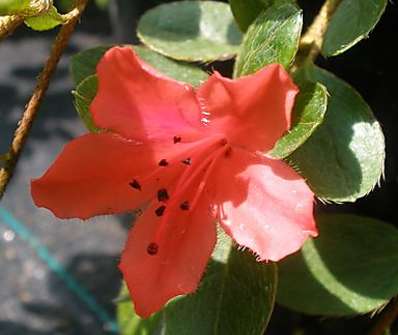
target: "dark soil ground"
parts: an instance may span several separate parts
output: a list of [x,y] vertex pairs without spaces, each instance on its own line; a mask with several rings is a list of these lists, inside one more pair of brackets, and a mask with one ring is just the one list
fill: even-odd
[[[125,228],[129,221],[129,217],[100,217],[84,222],[77,220],[59,221],[48,211],[34,207],[29,192],[29,181],[43,172],[53,160],[64,144],[85,131],[73,107],[71,93],[72,85],[68,70],[69,57],[80,50],[101,44],[118,41],[133,42],[133,17],[138,17],[145,9],[161,1],[148,1],[143,5],[132,6],[132,1],[118,0],[127,4],[128,10],[118,11],[116,6],[112,5],[112,22],[118,22],[113,31],[107,14],[91,8],[78,28],[58,68],[20,161],[14,178],[1,204],[0,209],[12,214],[23,226],[17,229],[8,221],[0,218],[0,335],[92,335],[108,333],[110,323],[115,316],[112,300],[117,294],[120,283],[120,277],[117,267],[118,259],[125,237]],[[390,3],[381,21],[369,38],[342,56],[327,60],[320,60],[319,64],[333,72],[354,86],[364,97],[381,123],[386,137],[387,158],[385,178],[379,187],[368,196],[354,204],[324,207],[319,210],[350,212],[381,219],[396,225],[398,216],[395,208],[398,197],[398,141],[396,129],[398,122],[398,95],[396,91],[397,55],[394,51],[398,30],[398,6]],[[0,153],[6,151],[17,121],[34,86],[36,77],[47,55],[54,32],[44,33],[35,33],[22,28],[12,37],[0,43]],[[268,333],[273,335],[304,334],[324,335],[335,334],[364,334],[370,325],[369,316],[338,320],[302,316],[277,307]],[[315,11],[320,2],[301,1],[306,14]],[[50,270],[53,257],[62,265],[56,272]],[[77,287],[73,292],[66,286],[72,276]],[[29,233],[23,232],[22,227],[28,227]]]

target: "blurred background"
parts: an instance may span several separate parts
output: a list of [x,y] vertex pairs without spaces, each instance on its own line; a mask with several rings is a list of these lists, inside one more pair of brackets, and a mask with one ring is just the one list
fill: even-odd
[[[85,132],[84,128],[73,107],[71,91],[73,87],[68,69],[69,57],[79,51],[102,44],[117,43],[136,43],[135,28],[138,19],[146,9],[167,1],[153,0],[97,0],[91,2],[75,32],[54,76],[17,168],[16,173],[0,206],[0,335],[61,335],[112,334],[115,316],[114,300],[118,293],[121,279],[117,267],[119,257],[131,219],[129,215],[97,218],[84,222],[78,220],[58,221],[50,212],[34,207],[29,192],[29,183],[32,178],[40,176],[53,160],[67,141]],[[386,137],[387,155],[385,177],[379,188],[357,203],[339,206],[317,206],[319,211],[351,212],[381,219],[396,225],[398,216],[395,205],[398,198],[398,136],[395,130],[398,124],[398,98],[395,79],[397,75],[396,54],[391,50],[398,31],[398,6],[390,3],[384,15],[369,38],[343,55],[329,60],[319,59],[318,64],[330,70],[354,86],[364,97],[381,123]],[[0,153],[6,152],[18,121],[34,87],[36,79],[47,56],[56,31],[39,33],[20,27],[12,36],[0,43]],[[303,316],[277,307],[267,334],[279,335],[292,334],[364,334],[370,325],[368,316],[339,320]],[[304,11],[307,24],[319,8],[323,1],[304,1],[299,1]],[[68,11],[70,0],[61,0],[56,4],[61,11]],[[218,64],[213,65],[227,75],[232,63]]]

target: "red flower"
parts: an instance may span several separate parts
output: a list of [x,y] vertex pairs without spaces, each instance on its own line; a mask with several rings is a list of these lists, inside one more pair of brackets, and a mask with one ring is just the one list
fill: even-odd
[[120,265],[138,314],[145,317],[158,310],[172,297],[195,291],[216,242],[216,222],[240,245],[251,249],[259,259],[276,261],[298,250],[309,235],[317,235],[313,217],[313,194],[301,177],[284,162],[266,157],[263,153],[270,150],[278,139],[289,129],[292,109],[298,90],[282,67],[278,65],[271,65],[252,75],[232,80],[215,73],[198,89],[165,77],[139,59],[131,48],[115,47],[108,51],[97,66],[99,82],[98,93],[90,108],[96,125],[107,130],[97,134],[88,134],[74,140],[66,146],[55,162],[42,177],[32,182],[32,194],[36,205],[48,208],[61,218],[77,217],[84,219],[97,215],[128,211],[144,205],[146,209],[130,232]]

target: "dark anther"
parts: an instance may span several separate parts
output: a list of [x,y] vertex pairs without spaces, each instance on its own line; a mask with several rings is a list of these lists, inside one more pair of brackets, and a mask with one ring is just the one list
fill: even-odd
[[168,200],[169,198],[169,196],[167,190],[164,188],[160,189],[159,189],[157,193],[157,197],[159,202],[163,202]]
[[179,136],[174,136],[173,139],[173,141],[175,144],[181,142],[181,137]]
[[158,164],[160,166],[164,167],[168,165],[169,164],[167,160],[165,159],[161,159]]
[[155,210],[155,214],[158,216],[162,216],[166,208],[166,207],[167,206],[163,205],[159,207]]
[[180,209],[183,210],[189,210],[190,206],[188,201],[184,201],[184,202],[180,204]]
[[154,242],[150,243],[147,247],[147,253],[152,256],[157,254],[158,252],[159,246],[155,243]]
[[191,158],[186,158],[188,159],[185,159],[181,161],[182,163],[187,165],[191,165],[192,161]]
[[135,179],[133,179],[133,181],[129,183],[130,186],[135,189],[140,190],[141,190],[141,186],[137,180]]

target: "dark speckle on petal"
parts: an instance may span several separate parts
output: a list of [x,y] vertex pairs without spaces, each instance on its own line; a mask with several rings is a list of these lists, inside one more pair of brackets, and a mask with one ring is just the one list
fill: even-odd
[[192,164],[192,162],[191,158],[187,158],[181,161],[183,164],[190,165]]
[[163,167],[168,166],[169,163],[168,162],[166,159],[161,159],[158,164],[158,165]]
[[159,245],[153,242],[151,243],[147,246],[147,253],[152,256],[157,254],[158,253]]
[[167,190],[164,188],[160,189],[159,188],[157,195],[158,201],[161,202],[167,201],[169,198],[169,196]]
[[188,201],[184,201],[184,202],[180,204],[180,209],[183,210],[189,210],[190,206]]
[[162,216],[166,208],[166,207],[167,206],[163,205],[159,207],[155,210],[155,214],[160,217],[161,216]]
[[173,141],[175,144],[181,142],[181,137],[179,136],[174,136],[173,139]]
[[140,190],[141,190],[141,186],[137,180],[135,179],[133,179],[133,181],[129,183],[130,186],[135,189]]

